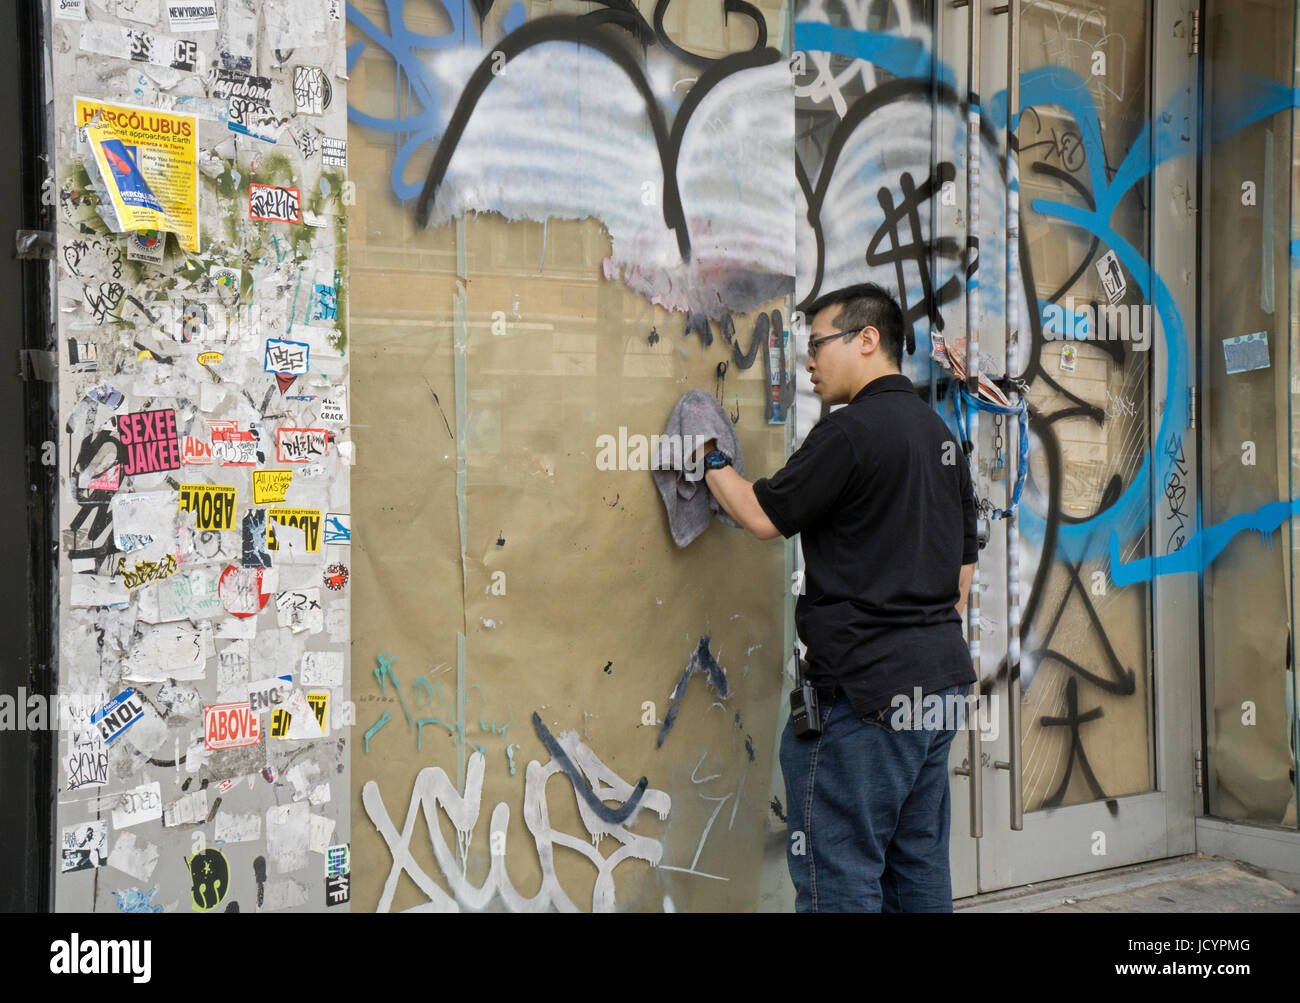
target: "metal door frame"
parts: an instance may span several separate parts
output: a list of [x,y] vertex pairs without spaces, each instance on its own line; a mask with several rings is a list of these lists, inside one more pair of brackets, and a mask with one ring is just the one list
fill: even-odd
[[[1020,830],[1015,830],[1017,777],[995,763],[1024,765],[1010,753],[1010,727],[1004,726],[996,742],[983,743],[975,785],[953,775],[952,853],[955,897],[1173,856],[1194,851],[1196,741],[1200,730],[1199,688],[1195,670],[1200,662],[1199,576],[1172,575],[1151,580],[1152,689],[1156,790],[1107,801],[1094,802],[1024,813]],[[1198,165],[1199,69],[1189,27],[1199,15],[1199,0],[1151,0],[1149,119],[1152,123],[1178,99],[1189,102],[1191,121],[1186,152],[1157,165],[1151,176],[1151,269],[1154,282],[1162,279],[1183,322],[1184,358],[1195,358],[1197,249],[1197,216],[1193,200]],[[1187,414],[1196,373],[1189,367],[1187,387],[1167,388],[1170,359],[1163,322],[1151,347],[1148,457],[1160,446],[1155,440],[1166,410]],[[986,40],[1008,31],[1004,5],[969,0],[980,14],[980,32]],[[1191,485],[1199,482],[1199,458],[1194,435],[1185,435],[1184,447]],[[955,743],[950,770],[971,754],[963,735]],[[1154,514],[1161,494],[1151,461],[1149,511]],[[1154,532],[1150,536],[1153,556],[1165,555],[1167,542]],[[1006,701],[1009,684],[1000,682],[998,692]],[[1098,833],[1104,834],[1104,853],[1098,853]],[[941,8],[959,6],[947,0],[935,0]],[[988,80],[988,56],[979,61]],[[967,23],[960,15],[947,24]]]

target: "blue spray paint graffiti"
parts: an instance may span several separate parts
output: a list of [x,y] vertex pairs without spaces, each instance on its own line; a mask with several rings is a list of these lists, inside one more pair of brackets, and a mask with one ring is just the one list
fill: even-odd
[[[1063,106],[1075,119],[1084,151],[1095,208],[1090,210],[1037,198],[1030,205],[1034,211],[1076,226],[1111,247],[1161,319],[1167,361],[1164,410],[1155,441],[1163,441],[1170,432],[1181,432],[1188,425],[1188,360],[1184,323],[1168,288],[1139,252],[1112,228],[1110,219],[1126,193],[1158,165],[1178,156],[1191,155],[1193,135],[1188,125],[1195,115],[1192,86],[1181,87],[1156,117],[1154,134],[1149,122],[1134,142],[1112,181],[1107,181],[1099,116],[1080,76],[1065,67],[1054,66],[1026,71],[1021,77],[1021,111],[1041,105]],[[1251,515],[1237,516],[1193,536],[1174,556],[1132,564],[1136,571],[1118,572],[1118,546],[1143,533],[1149,511],[1152,465],[1149,453],[1121,497],[1091,518],[1059,526],[1054,556],[1072,562],[1111,555],[1115,584],[1135,583],[1146,568],[1154,575],[1201,571],[1240,528],[1264,528],[1253,525],[1230,529]],[[795,49],[828,51],[867,60],[900,77],[930,75],[931,57],[919,43],[901,44],[902,40],[886,34],[833,27],[820,22],[797,21],[794,34]],[[1270,115],[1300,105],[1300,92],[1268,80],[1240,77],[1219,83],[1210,113],[1213,137],[1216,141]],[[1046,519],[1026,505],[1021,510],[1020,532],[1041,545],[1045,537]],[[989,102],[991,121],[1006,121],[1006,90],[1001,90]],[[1154,476],[1162,484],[1172,468],[1172,458],[1157,452]],[[1279,502],[1259,512],[1290,511],[1299,502]],[[952,81],[952,71],[941,64],[937,73],[940,81]],[[1292,255],[1300,253],[1299,239],[1292,244]],[[1206,545],[1223,538],[1216,548]]]
[[[1185,325],[1169,289],[1139,251],[1115,231],[1110,220],[1122,199],[1158,166],[1175,157],[1191,155],[1197,113],[1192,85],[1177,88],[1173,97],[1141,132],[1109,181],[1099,113],[1084,80],[1070,68],[1050,65],[1021,74],[1021,112],[1049,104],[1065,109],[1074,120],[1085,159],[1092,209],[1041,199],[1031,202],[1032,211],[1076,227],[1113,250],[1160,318],[1166,362],[1163,412],[1155,441],[1187,428],[1189,364]],[[348,48],[349,70],[371,45],[390,56],[407,109],[385,119],[350,105],[349,121],[396,136],[398,146],[391,177],[394,194],[403,200],[417,197],[423,185],[404,177],[409,160],[424,143],[435,144],[449,120],[451,95],[432,72],[430,54],[483,42],[461,3],[438,4],[449,27],[445,34],[430,35],[408,29],[404,20],[405,0],[386,0],[387,32],[349,3],[348,20],[367,37]],[[951,68],[938,62],[923,41],[882,32],[859,30],[801,19],[794,24],[794,50],[819,51],[865,60],[902,81],[930,84],[932,73],[939,84],[953,87],[956,77]],[[1059,524],[1055,535],[1054,557],[1073,562],[1109,556],[1112,535],[1122,547],[1145,531],[1153,478],[1163,484],[1173,460],[1159,451],[1148,455],[1120,495],[1091,518]],[[1241,75],[1217,81],[1208,114],[1214,142],[1272,115],[1300,105],[1300,91],[1273,81]],[[1220,550],[1201,544],[1234,525],[1235,517],[1191,536],[1175,561],[1160,558],[1128,567],[1150,568],[1153,575],[1201,571]],[[1029,541],[1045,542],[1047,518],[1027,505],[1021,508],[1021,532]],[[988,100],[986,121],[1005,121],[1006,93],[1003,89]],[[524,25],[524,5],[514,3],[503,21],[507,35]],[[1112,570],[1119,585],[1144,572]],[[952,140],[959,149],[965,140],[957,128]],[[1299,239],[1291,244],[1293,259],[1300,257]],[[998,295],[987,297],[997,310]]]

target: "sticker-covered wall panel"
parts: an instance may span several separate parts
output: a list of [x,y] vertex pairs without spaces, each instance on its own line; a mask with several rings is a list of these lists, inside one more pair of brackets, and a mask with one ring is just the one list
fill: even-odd
[[347,206],[355,200],[348,179],[343,4],[332,1],[175,3],[165,0],[92,0],[51,6],[57,186],[61,548],[58,811],[61,863],[55,903],[62,910],[181,911],[346,910],[350,899],[348,611],[353,580],[349,472],[353,461],[347,315]]

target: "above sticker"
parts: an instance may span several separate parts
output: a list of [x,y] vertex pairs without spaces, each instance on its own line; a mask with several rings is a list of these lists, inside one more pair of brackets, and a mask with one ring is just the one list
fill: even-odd
[[211,750],[256,745],[261,743],[260,718],[251,712],[247,701],[204,706],[204,724],[205,748]]
[[181,441],[181,453],[182,463],[188,465],[210,465],[213,461],[212,447],[210,442],[193,436],[182,436]]
[[233,485],[180,484],[179,511],[189,511],[195,513],[194,529],[232,531],[237,492]]
[[276,551],[280,549],[276,537],[275,531],[276,525],[303,530],[306,552],[319,554],[321,547],[321,532],[322,514],[320,509],[303,509],[281,508],[267,510],[267,521],[266,542],[268,551]]

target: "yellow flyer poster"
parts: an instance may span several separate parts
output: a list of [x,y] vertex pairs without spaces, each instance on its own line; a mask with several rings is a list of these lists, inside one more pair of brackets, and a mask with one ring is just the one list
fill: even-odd
[[147,229],[173,232],[184,250],[199,252],[197,161],[197,120],[195,116],[76,98],[76,123],[91,156],[86,164],[89,174],[101,182],[108,194],[118,233]]

